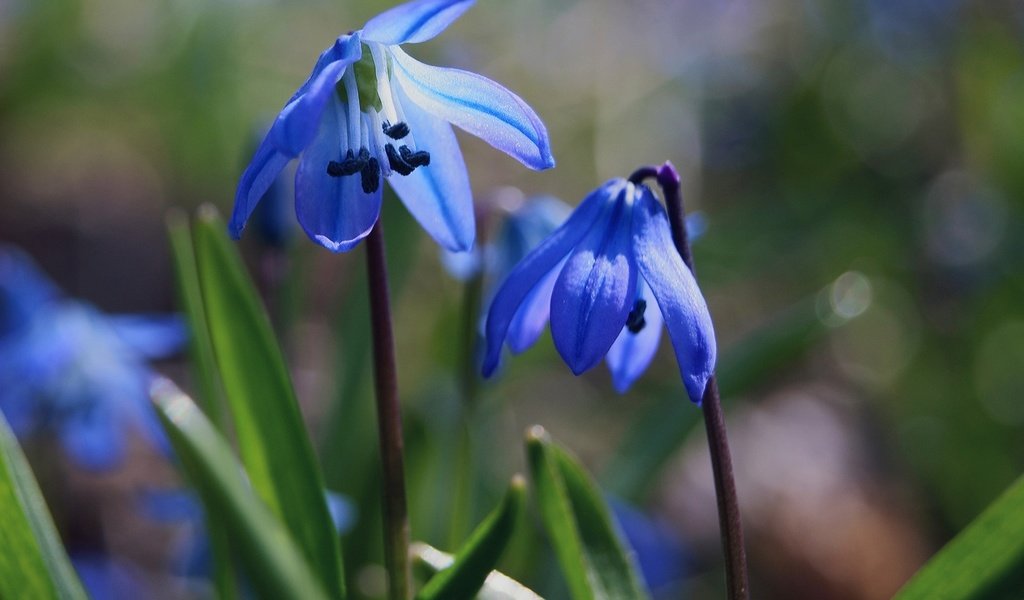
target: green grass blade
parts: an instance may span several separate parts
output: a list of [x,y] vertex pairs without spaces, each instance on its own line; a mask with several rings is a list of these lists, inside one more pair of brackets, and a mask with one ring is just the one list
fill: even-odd
[[344,597],[340,545],[329,515],[323,493],[324,488],[311,443],[302,418],[283,356],[238,253],[226,236],[224,224],[213,210],[201,210],[195,233],[196,258],[204,303],[216,360],[232,417],[241,455],[255,491],[285,524],[323,584],[334,595]]
[[[491,571],[476,596],[477,600],[543,600],[540,596],[525,586],[504,574],[496,571]],[[412,545],[411,551],[413,555],[415,569],[426,578],[432,577],[442,570],[451,566],[455,560],[453,556],[424,543],[417,542]]]
[[255,584],[254,589],[264,598],[291,598],[328,599],[327,595],[298,547],[289,533],[247,485],[243,470],[235,458],[229,446],[198,407],[169,381],[160,379],[153,387],[152,397],[162,424],[170,439],[187,477],[197,490],[209,515],[224,525],[246,572]]
[[4,545],[0,553],[0,598],[55,598],[71,600],[86,600],[86,595],[63,548],[41,493],[24,456],[5,419],[0,414],[0,539]]
[[452,565],[431,578],[417,595],[417,600],[469,600],[474,598],[499,560],[514,532],[525,506],[525,481],[518,475],[512,481],[502,502],[478,527],[459,551]]
[[1019,578],[1024,570],[1024,477],[1021,477],[966,528],[933,557],[895,596],[895,600],[952,600],[1001,597],[996,591],[1006,579]]
[[647,598],[631,554],[626,551],[617,527],[596,485],[586,472],[570,454],[555,444],[541,427],[535,426],[527,433],[527,456],[542,518],[574,600],[618,600]]

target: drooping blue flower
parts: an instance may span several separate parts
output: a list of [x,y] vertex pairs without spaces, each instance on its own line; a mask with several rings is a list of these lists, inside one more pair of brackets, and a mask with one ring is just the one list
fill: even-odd
[[133,427],[163,449],[166,443],[148,401],[148,384],[151,372],[146,360],[167,356],[181,349],[187,332],[179,318],[136,315],[108,317],[86,304],[64,298],[24,253],[12,248],[0,247],[0,344],[0,409],[20,439],[41,432],[55,435],[67,452],[83,466],[96,469],[115,467],[123,455],[128,431]]
[[[673,246],[666,212],[647,186],[616,178],[605,183],[586,198],[567,221],[517,264],[500,288],[489,308],[486,326],[486,354],[483,367],[485,377],[496,369],[505,340],[514,351],[532,345],[549,319],[556,349],[577,376],[606,358],[616,389],[624,392],[648,366],[657,350],[663,322],[674,345],[676,359],[690,399],[699,405],[707,381],[715,368],[716,348],[713,327],[707,306],[694,278]],[[515,322],[530,323],[516,330]]]
[[456,125],[536,170],[554,166],[546,130],[540,119],[522,99],[496,83],[472,72],[430,66],[417,61],[402,51],[400,44],[423,42],[436,36],[471,6],[474,0],[415,0],[386,11],[371,19],[362,29],[341,36],[319,58],[309,78],[283,108],[240,180],[229,230],[236,239],[260,198],[289,160],[300,158],[295,180],[295,203],[298,220],[311,239],[335,252],[350,250],[369,233],[379,216],[381,201],[381,181],[385,177],[411,213],[441,246],[457,251],[470,249],[476,236],[472,200],[465,164],[451,125]]

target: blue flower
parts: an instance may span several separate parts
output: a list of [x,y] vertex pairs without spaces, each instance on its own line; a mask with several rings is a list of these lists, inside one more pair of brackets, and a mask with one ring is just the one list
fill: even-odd
[[381,179],[385,177],[411,213],[441,246],[458,251],[470,249],[475,237],[472,197],[464,161],[451,127],[452,123],[536,170],[554,166],[545,126],[527,104],[512,92],[479,75],[461,70],[429,66],[413,59],[400,48],[401,44],[423,42],[436,36],[471,6],[473,0],[416,0],[391,9],[371,19],[363,29],[343,35],[320,56],[309,78],[285,105],[240,180],[229,230],[236,239],[268,186],[291,159],[300,158],[295,180],[295,203],[298,220],[310,238],[334,252],[348,251],[369,233],[381,210]]
[[[585,372],[606,357],[616,389],[623,393],[648,366],[657,350],[663,322],[667,327],[686,389],[692,401],[699,404],[707,381],[714,369],[716,348],[711,318],[695,279],[674,248],[666,212],[647,186],[614,178],[586,197],[570,218],[517,265],[499,289],[489,309],[486,326],[486,353],[483,370],[488,377],[497,367],[505,339],[515,351],[532,344],[549,318],[555,347],[575,374]],[[535,324],[517,331],[513,324],[521,321]]]
[[41,433],[54,434],[72,457],[85,467],[99,469],[114,467],[123,456],[128,428],[134,427],[164,449],[164,439],[148,401],[148,383],[151,373],[146,360],[171,355],[183,345],[187,332],[177,317],[127,316],[107,317],[86,304],[63,298],[55,286],[39,271],[25,254],[11,248],[0,248],[0,409],[19,438]]

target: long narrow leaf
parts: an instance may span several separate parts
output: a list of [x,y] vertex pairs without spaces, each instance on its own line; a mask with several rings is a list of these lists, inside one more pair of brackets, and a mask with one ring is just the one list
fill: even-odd
[[55,598],[71,600],[85,600],[86,596],[65,553],[37,484],[14,436],[0,414],[0,539],[4,545],[0,553],[0,598]]
[[624,549],[619,532],[599,491],[590,477],[572,456],[553,442],[543,428],[535,426],[527,433],[527,456],[543,522],[560,563],[574,600],[625,600],[648,597],[639,579],[632,555]]
[[502,502],[478,527],[459,551],[452,565],[431,578],[417,595],[417,600],[469,600],[474,597],[496,565],[514,532],[525,506],[525,481],[518,475],[512,481]]
[[933,557],[895,596],[895,600],[915,600],[919,599],[954,600],[992,597],[992,588],[998,588],[1005,578],[1019,577],[1024,570],[1024,477],[1021,477],[966,528]]
[[223,222],[211,208],[201,210],[195,233],[196,258],[208,323],[222,383],[227,397],[242,458],[256,492],[285,524],[313,567],[325,589],[340,597],[344,596],[340,548],[324,498],[322,480],[281,351],[240,258],[225,233]]
[[[189,354],[200,406],[217,429],[224,433],[224,408],[216,370],[216,365],[203,302],[191,233],[186,215],[179,211],[172,211],[166,219],[175,272],[179,302],[189,325]],[[209,514],[207,522],[213,561],[215,587],[220,598],[231,598],[237,596],[236,580],[226,533]]]
[[[480,590],[476,596],[477,600],[543,600],[540,596],[528,588],[508,576],[496,571],[491,571]],[[429,578],[442,570],[451,566],[456,559],[452,556],[424,543],[413,543],[411,550],[415,561],[414,565]]]
[[324,599],[328,597],[304,556],[287,531],[247,484],[241,467],[235,459],[229,446],[195,404],[169,381],[161,380],[153,385],[152,396],[159,416],[189,479],[198,491],[208,513],[225,527],[246,572],[256,585],[254,589],[264,598],[295,598]]

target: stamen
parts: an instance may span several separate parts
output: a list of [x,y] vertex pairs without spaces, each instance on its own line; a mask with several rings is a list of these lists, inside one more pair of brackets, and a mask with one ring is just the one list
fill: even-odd
[[354,156],[352,150],[348,150],[345,157],[341,162],[331,161],[328,163],[327,170],[328,175],[334,177],[348,176],[362,171],[365,167],[369,158],[369,153],[367,149],[361,148],[358,157]]
[[387,61],[381,45],[374,43],[366,44],[370,50],[371,56],[374,63],[377,82],[377,93],[381,101],[382,109],[389,121],[397,123],[402,122],[397,113],[392,98],[392,92],[387,72]]
[[392,144],[386,144],[385,149],[389,164],[392,170],[404,176],[411,174],[415,168],[400,156]]
[[416,151],[411,151],[408,146],[404,145],[398,149],[403,160],[414,168],[422,166],[428,166],[430,163],[430,156],[429,152],[424,150]]
[[370,157],[366,165],[361,172],[361,185],[364,193],[369,194],[376,192],[379,189],[381,174],[380,164],[375,157]]
[[404,122],[399,122],[393,125],[388,121],[384,120],[382,125],[384,134],[395,140],[399,140],[405,137],[409,134],[410,130],[409,126]]
[[647,304],[645,300],[641,299],[637,299],[627,317],[626,324],[627,329],[633,334],[637,334],[645,327],[646,323],[644,316]]
[[[360,105],[358,93],[358,87],[353,66],[346,69],[342,78],[346,92],[347,100],[347,106],[348,144],[354,147],[360,139]],[[362,146],[366,145],[364,141]]]

